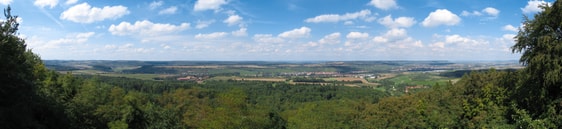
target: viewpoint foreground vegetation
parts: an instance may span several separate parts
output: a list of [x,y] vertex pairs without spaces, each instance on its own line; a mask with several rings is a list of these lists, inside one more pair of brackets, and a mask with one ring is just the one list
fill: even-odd
[[[557,1],[551,6],[543,5],[544,11],[523,22],[523,26],[516,38],[516,44],[512,47],[513,51],[523,53],[520,61],[525,67],[518,70],[497,70],[493,69],[465,74],[459,81],[442,81],[438,83],[421,85],[426,90],[419,90],[414,93],[393,92],[390,87],[382,90],[377,87],[399,86],[395,83],[409,80],[395,77],[397,81],[380,81],[375,84],[365,80],[356,80],[337,78],[324,79],[310,78],[268,79],[231,77],[231,74],[218,73],[220,77],[203,81],[195,79],[195,81],[161,80],[140,79],[109,76],[66,74],[47,69],[39,57],[26,48],[25,40],[17,36],[17,30],[19,25],[8,7],[4,12],[6,19],[0,23],[0,85],[0,128],[14,129],[29,128],[181,128],[265,128],[272,129],[297,128],[468,128],[562,128],[562,3]],[[152,71],[156,68],[167,69],[166,74],[177,68],[190,69],[195,66],[147,66],[119,69],[123,73]],[[213,72],[210,66],[196,66],[209,72]],[[333,65],[333,71],[349,68]],[[109,67],[93,66],[102,72]],[[256,71],[255,75],[265,76],[270,74]],[[251,65],[252,69],[266,69],[260,66]],[[322,76],[327,73],[314,73]],[[305,68],[291,67],[300,70]]]

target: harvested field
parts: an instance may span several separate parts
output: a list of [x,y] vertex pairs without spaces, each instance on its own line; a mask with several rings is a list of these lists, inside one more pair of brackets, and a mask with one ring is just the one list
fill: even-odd
[[286,81],[286,79],[280,78],[237,78],[233,80],[253,81],[262,81],[277,82],[282,82]]
[[209,80],[231,80],[248,81],[260,81],[277,82],[283,82],[287,80],[284,78],[251,78],[235,77],[219,76],[218,77],[214,77]]
[[266,68],[270,68],[270,67],[255,65],[196,65],[192,66],[154,66],[158,68],[163,68],[180,69],[211,69],[228,68],[262,68],[260,69]]
[[225,68],[224,66],[210,65],[204,65],[202,66],[156,66],[154,67],[160,68],[164,68],[179,69],[186,69],[190,68],[197,69],[210,69]]
[[357,81],[361,81],[363,83],[369,83],[368,81],[362,78],[346,77],[339,77],[341,78],[336,78],[324,79],[327,81],[333,80],[337,81],[341,81],[344,82],[342,81],[348,82]]
[[384,73],[386,74],[381,74],[381,77],[377,78],[377,80],[382,80],[395,77],[397,76],[397,74],[391,73]]

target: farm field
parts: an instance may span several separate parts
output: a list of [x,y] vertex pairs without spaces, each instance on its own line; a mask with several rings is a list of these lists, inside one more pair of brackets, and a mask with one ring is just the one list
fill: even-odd
[[[336,85],[352,87],[368,87],[397,94],[401,94],[405,92],[407,87],[417,86],[424,88],[429,88],[437,84],[444,85],[450,81],[455,83],[463,72],[455,72],[455,71],[464,69],[468,70],[494,67],[494,63],[455,63],[444,61],[348,61],[326,62],[241,62],[187,61],[163,61],[159,62],[139,61],[45,61],[49,67],[62,73],[70,72],[74,74],[95,75],[111,77],[121,77],[146,80],[169,81],[194,81],[200,83],[207,81],[226,81],[230,80],[241,81],[279,82],[294,85]],[[504,61],[497,64],[506,67],[518,68],[518,64],[507,65]]]

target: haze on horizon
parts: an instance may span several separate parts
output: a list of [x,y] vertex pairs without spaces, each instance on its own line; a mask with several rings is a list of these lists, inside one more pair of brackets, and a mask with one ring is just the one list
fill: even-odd
[[24,37],[29,48],[46,60],[174,60],[285,61],[385,60],[517,60],[521,54],[513,54],[510,48],[514,43],[513,38],[517,33],[524,15],[531,17],[540,10],[539,5],[552,3],[552,1],[533,0],[523,1],[499,0],[495,1],[475,0],[421,0],[417,1],[395,0],[355,0],[351,1],[335,0],[272,0],[268,1],[256,0],[145,0],[141,1],[45,0],[0,0],[0,5],[12,7],[12,13],[20,17],[20,36]]

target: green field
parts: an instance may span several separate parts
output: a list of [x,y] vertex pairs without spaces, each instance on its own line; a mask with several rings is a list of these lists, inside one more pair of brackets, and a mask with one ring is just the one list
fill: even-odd
[[400,84],[417,85],[431,86],[437,84],[435,83],[439,83],[441,85],[442,85],[446,84],[449,80],[453,80],[455,78],[448,78],[437,75],[439,74],[433,73],[404,73],[406,74],[401,74],[393,78],[388,79],[396,84]]

